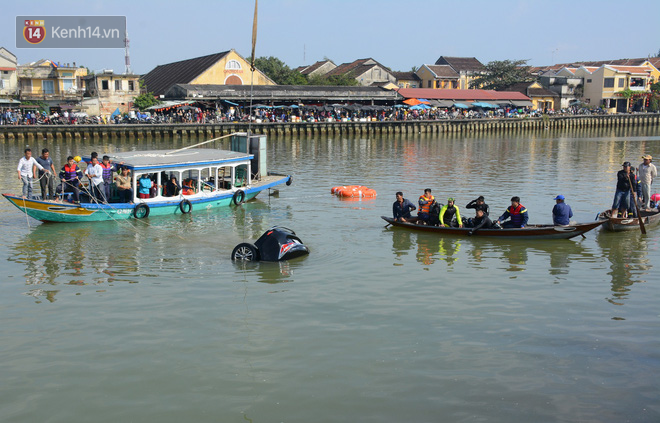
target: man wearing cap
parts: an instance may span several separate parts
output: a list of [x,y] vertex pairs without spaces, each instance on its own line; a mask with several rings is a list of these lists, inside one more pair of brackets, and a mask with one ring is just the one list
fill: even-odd
[[630,197],[631,187],[630,170],[631,164],[627,161],[622,164],[623,169],[617,172],[617,182],[616,189],[611,212],[611,217],[618,217],[618,212],[620,208],[622,209],[624,214],[627,211],[630,205]]
[[568,226],[570,223],[570,219],[573,215],[571,207],[565,203],[565,198],[562,194],[555,196],[556,203],[552,210],[553,218],[553,222],[555,226]]
[[647,211],[650,211],[650,207],[651,185],[655,177],[657,177],[657,170],[654,164],[652,164],[652,155],[642,155],[643,163],[639,165],[637,171],[638,181],[641,186],[643,206]]

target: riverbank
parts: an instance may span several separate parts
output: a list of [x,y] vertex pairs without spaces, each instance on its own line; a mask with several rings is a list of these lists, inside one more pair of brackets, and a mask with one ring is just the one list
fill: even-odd
[[[256,123],[251,125],[251,130],[257,134],[264,134],[272,137],[285,136],[348,135],[426,134],[449,134],[472,133],[497,134],[525,131],[537,131],[594,128],[646,128],[660,125],[660,114],[640,114],[634,115],[573,116],[510,119],[465,119],[422,121],[329,122],[267,123]],[[43,139],[52,140],[71,140],[91,138],[106,140],[135,138],[150,139],[179,137],[200,138],[211,138],[248,130],[248,123],[230,122],[213,124],[130,124],[108,125],[50,125],[6,126],[0,127],[0,142],[16,140],[30,142]]]

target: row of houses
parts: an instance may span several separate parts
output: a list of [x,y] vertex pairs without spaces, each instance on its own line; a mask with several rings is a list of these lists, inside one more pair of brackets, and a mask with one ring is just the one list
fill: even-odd
[[[42,60],[24,65],[18,65],[16,56],[4,48],[0,48],[0,106],[13,104],[18,101],[44,103],[52,108],[80,108],[91,114],[109,114],[118,108],[123,113],[131,108],[133,99],[142,92],[151,92],[163,100],[208,101],[228,100],[239,101],[245,90],[237,87],[253,84],[262,102],[296,102],[359,101],[374,104],[400,99],[415,92],[410,90],[423,90],[425,98],[449,101],[463,101],[476,96],[477,92],[469,85],[474,79],[485,73],[485,67],[476,57],[457,57],[441,56],[432,64],[424,64],[410,72],[395,72],[372,58],[361,59],[338,65],[328,59],[295,69],[304,76],[328,78],[335,76],[347,76],[355,79],[360,86],[325,88],[309,86],[272,88],[276,83],[258,69],[252,74],[249,63],[233,49],[205,56],[160,65],[144,75],[119,74],[107,69],[96,73],[90,73],[87,68],[71,64]],[[645,96],[637,95],[649,92],[651,84],[660,81],[660,58],[648,58],[560,64],[532,69],[537,81],[513,85],[505,91],[523,94],[532,108],[543,110],[554,110],[580,104],[602,107],[611,111],[644,110]],[[510,95],[508,100],[524,101],[516,95]],[[621,96],[623,91],[634,95]]]

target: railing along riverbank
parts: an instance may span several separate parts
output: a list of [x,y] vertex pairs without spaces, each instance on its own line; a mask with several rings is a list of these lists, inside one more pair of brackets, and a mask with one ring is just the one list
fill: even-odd
[[[660,114],[568,116],[557,117],[490,119],[464,119],[421,121],[333,122],[255,123],[251,125],[253,133],[267,135],[273,137],[285,136],[350,135],[426,134],[494,133],[509,133],[521,131],[566,130],[572,129],[601,128],[635,128],[654,127],[660,125]],[[45,139],[51,141],[85,139],[127,139],[132,138],[151,139],[179,137],[202,138],[211,138],[238,132],[245,132],[248,128],[247,122],[228,122],[212,124],[119,124],[97,125],[46,125],[0,126],[0,142],[15,140],[29,142]]]

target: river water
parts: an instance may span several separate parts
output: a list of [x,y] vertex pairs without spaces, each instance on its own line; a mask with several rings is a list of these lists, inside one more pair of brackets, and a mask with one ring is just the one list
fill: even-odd
[[[591,231],[584,240],[520,241],[446,238],[385,227],[380,215],[389,215],[396,190],[415,202],[426,186],[443,202],[452,195],[460,207],[482,193],[497,217],[517,194],[529,211],[531,223],[550,223],[554,195],[565,194],[577,221],[591,221],[612,203],[615,174],[625,159],[637,164],[643,152],[660,157],[660,138],[656,132],[578,132],[456,137],[414,136],[269,140],[269,169],[293,174],[294,184],[243,206],[170,217],[91,224],[43,224],[25,217],[5,200],[0,205],[0,376],[0,421],[16,423],[53,422],[350,422],[660,422],[660,325],[659,228],[649,228],[648,235]],[[311,249],[311,255],[285,263],[234,264],[229,256],[236,243],[254,240],[273,224],[293,228]],[[103,145],[94,139],[49,146],[59,168],[67,155],[134,149],[178,147],[194,140],[134,141]],[[0,143],[2,192],[20,192],[15,167],[25,145]],[[332,185],[365,184],[380,193],[374,200],[346,201],[330,195]]]

